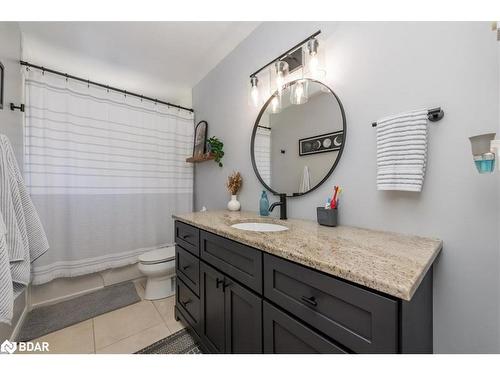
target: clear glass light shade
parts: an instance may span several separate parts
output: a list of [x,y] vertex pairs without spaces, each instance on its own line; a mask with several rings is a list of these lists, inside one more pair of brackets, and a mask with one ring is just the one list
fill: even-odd
[[289,70],[289,66],[287,62],[283,61],[277,61],[274,65],[274,79],[276,87],[276,92],[277,90],[279,95],[283,94],[282,93],[283,87],[286,84],[288,76]]
[[308,86],[309,82],[306,80],[298,80],[291,86],[290,101],[293,104],[298,105],[303,104],[307,102],[309,97],[308,92]]
[[270,108],[271,113],[277,113],[281,112],[281,97],[278,95],[274,95],[272,99],[271,100],[269,108]]
[[250,83],[249,94],[248,93],[249,104],[257,108],[261,106],[262,102],[261,99],[261,95],[259,91],[259,84],[258,86],[259,81],[258,81],[257,77],[251,77]]
[[324,75],[326,72],[323,67],[323,57],[319,48],[319,44],[317,39],[310,39],[306,45],[305,57],[306,63],[305,62],[306,71],[306,75],[311,78],[318,80],[324,79]]

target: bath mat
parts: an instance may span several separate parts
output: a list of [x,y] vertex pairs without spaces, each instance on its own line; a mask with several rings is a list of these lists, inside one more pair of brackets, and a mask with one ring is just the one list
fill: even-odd
[[28,341],[100,315],[126,306],[141,301],[141,299],[137,293],[134,283],[130,282],[124,283],[106,287],[97,291],[55,304],[34,309],[28,315],[17,337],[17,341]]
[[171,335],[135,353],[136,354],[201,354],[203,353],[200,345],[194,337],[190,334],[188,329],[184,328],[178,332]]

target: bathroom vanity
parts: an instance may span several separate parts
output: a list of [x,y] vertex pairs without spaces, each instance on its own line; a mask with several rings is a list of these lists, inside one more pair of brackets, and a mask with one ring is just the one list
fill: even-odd
[[[218,211],[175,215],[176,267],[177,276],[175,316],[189,326],[207,351],[215,353],[432,353],[432,265],[443,245],[441,240],[342,226],[333,228],[323,227],[312,221],[263,219],[254,213]],[[286,231],[268,232],[247,231],[235,228],[230,225],[251,222],[275,223],[287,227]]]

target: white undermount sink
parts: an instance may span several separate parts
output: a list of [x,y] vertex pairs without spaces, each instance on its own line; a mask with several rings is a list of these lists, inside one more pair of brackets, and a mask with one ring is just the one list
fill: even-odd
[[275,232],[284,231],[288,230],[288,228],[284,226],[276,224],[268,223],[251,222],[248,222],[244,223],[239,223],[231,225],[231,227],[242,230],[260,232]]

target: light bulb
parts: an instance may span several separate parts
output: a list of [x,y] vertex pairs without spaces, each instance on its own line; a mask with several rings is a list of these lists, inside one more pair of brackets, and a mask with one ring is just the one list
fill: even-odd
[[276,82],[277,88],[278,91],[280,95],[281,95],[284,83],[284,79],[283,74],[280,70],[280,72],[277,72]]
[[257,77],[251,77],[251,83],[250,96],[251,102],[254,107],[259,107],[260,102],[259,97],[258,81]]
[[289,66],[287,62],[285,61],[280,61],[282,60],[275,62],[275,71],[276,79],[275,77],[278,94],[279,95],[281,96],[283,88],[286,82],[286,79],[288,74]]
[[301,80],[294,83],[291,88],[290,101],[293,104],[298,105],[306,103],[308,100],[308,81],[306,80]]
[[313,78],[317,78],[316,77],[318,70],[319,65],[318,52],[319,43],[317,39],[315,38],[311,38],[307,43],[307,47],[309,54],[308,68]]
[[274,113],[278,113],[281,111],[281,107],[279,97],[275,95],[271,101],[271,112]]
[[254,85],[251,89],[251,96],[252,102],[255,107],[258,107],[259,105],[259,92],[257,87],[255,86]]
[[304,91],[302,83],[298,83],[297,85],[297,89],[295,90],[296,102],[301,102],[304,92]]
[[311,56],[309,62],[309,70],[314,78],[316,78],[318,71],[319,62],[317,54],[315,54]]

